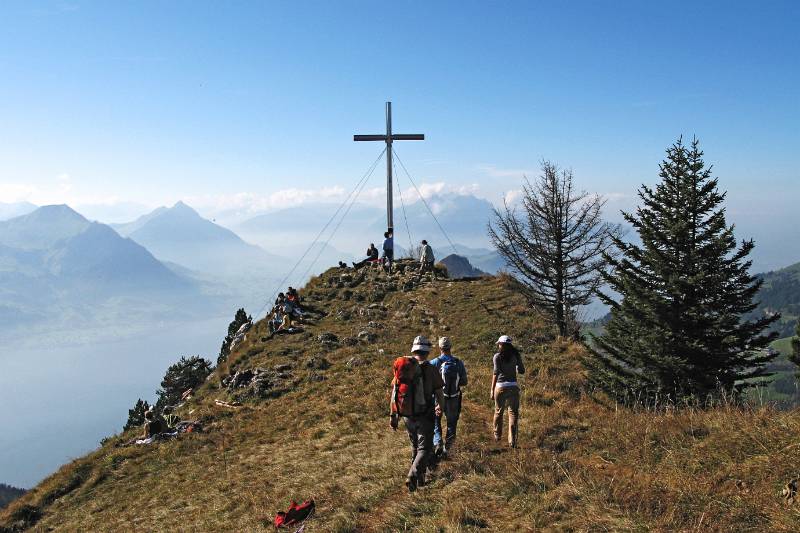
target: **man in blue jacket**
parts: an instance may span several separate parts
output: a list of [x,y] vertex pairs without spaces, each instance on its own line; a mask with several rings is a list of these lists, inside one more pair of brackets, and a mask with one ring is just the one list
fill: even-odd
[[394,255],[393,234],[390,230],[384,233],[385,239],[382,246],[383,252],[384,266],[391,275],[392,269],[392,264],[394,260]]
[[440,337],[439,344],[441,355],[430,362],[441,375],[444,385],[443,389],[444,401],[441,411],[446,418],[447,430],[444,442],[442,438],[441,414],[435,418],[434,435],[434,448],[438,456],[446,457],[452,449],[456,437],[457,425],[461,410],[461,389],[467,385],[468,381],[465,365],[461,360],[451,354],[452,345],[449,337]]

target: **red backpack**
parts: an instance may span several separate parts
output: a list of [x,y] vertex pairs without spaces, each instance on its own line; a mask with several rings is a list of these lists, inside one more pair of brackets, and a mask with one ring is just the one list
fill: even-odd
[[425,413],[428,407],[428,403],[424,391],[424,373],[421,366],[414,357],[403,356],[396,359],[393,365],[394,378],[392,384],[391,412],[405,417],[411,417]]

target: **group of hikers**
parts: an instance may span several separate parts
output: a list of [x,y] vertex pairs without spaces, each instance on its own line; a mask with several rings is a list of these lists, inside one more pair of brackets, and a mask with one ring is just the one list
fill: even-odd
[[272,335],[282,331],[289,331],[295,327],[295,323],[301,319],[303,315],[303,310],[300,303],[300,298],[297,290],[290,286],[285,293],[279,293],[269,315],[268,322],[269,330]]
[[[425,484],[426,477],[441,459],[447,458],[454,446],[462,404],[462,389],[468,385],[468,376],[464,362],[452,354],[452,344],[449,338],[441,337],[438,342],[440,356],[428,361],[432,345],[425,336],[417,336],[413,342],[410,356],[398,357],[394,362],[390,406],[390,427],[396,431],[402,418],[411,443],[412,461],[405,483],[410,493]],[[491,388],[491,398],[494,402],[493,434],[495,442],[499,442],[502,436],[505,411],[509,411],[508,444],[515,449],[517,445],[518,422],[520,399],[520,390],[516,374],[524,374],[525,370],[521,355],[508,335],[502,335],[497,341],[497,351],[493,357],[493,374]],[[442,417],[446,418],[446,432],[443,438]]]
[[[394,243],[392,230],[384,233],[384,240],[382,246],[383,253],[379,258],[379,252],[374,243],[371,243],[365,253],[366,257],[361,261],[353,262],[353,268],[358,269],[368,265],[379,265],[390,274],[394,260]],[[435,260],[433,250],[426,240],[422,240],[420,246],[420,273],[432,271]]]

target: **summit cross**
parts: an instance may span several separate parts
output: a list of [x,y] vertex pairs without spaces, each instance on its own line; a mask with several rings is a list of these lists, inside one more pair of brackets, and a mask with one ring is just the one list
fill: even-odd
[[392,145],[393,141],[406,140],[424,140],[424,134],[392,134],[392,125],[391,102],[386,102],[386,135],[354,135],[354,141],[384,141],[387,146],[386,150],[387,162],[387,224],[389,232],[393,232],[393,199],[392,176],[393,163],[392,158]]

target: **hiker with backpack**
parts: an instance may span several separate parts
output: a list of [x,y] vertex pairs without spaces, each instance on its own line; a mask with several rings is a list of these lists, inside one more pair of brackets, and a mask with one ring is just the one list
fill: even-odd
[[418,336],[414,340],[411,350],[412,355],[399,357],[394,361],[390,408],[390,427],[396,431],[402,416],[411,443],[412,453],[412,462],[405,483],[410,493],[425,484],[426,470],[434,464],[433,443],[434,419],[442,413],[441,407],[444,403],[442,378],[436,368],[426,361],[431,349],[431,343],[423,336]]
[[508,443],[513,448],[517,447],[517,439],[520,397],[520,390],[517,380],[517,374],[524,374],[525,370],[520,352],[513,346],[511,337],[503,334],[497,341],[498,352],[493,356],[493,371],[491,397],[495,404],[495,411],[493,420],[494,440],[499,443],[502,433],[502,428],[505,409],[509,410],[509,428]]
[[430,364],[435,367],[441,376],[443,383],[443,392],[444,402],[442,406],[442,412],[446,419],[446,435],[443,441],[441,424],[442,415],[436,416],[435,421],[433,443],[436,456],[445,457],[451,452],[455,441],[458,421],[460,416],[462,396],[461,389],[467,385],[468,381],[466,369],[463,361],[451,354],[452,345],[449,337],[441,337],[438,342],[441,355],[431,361]]

